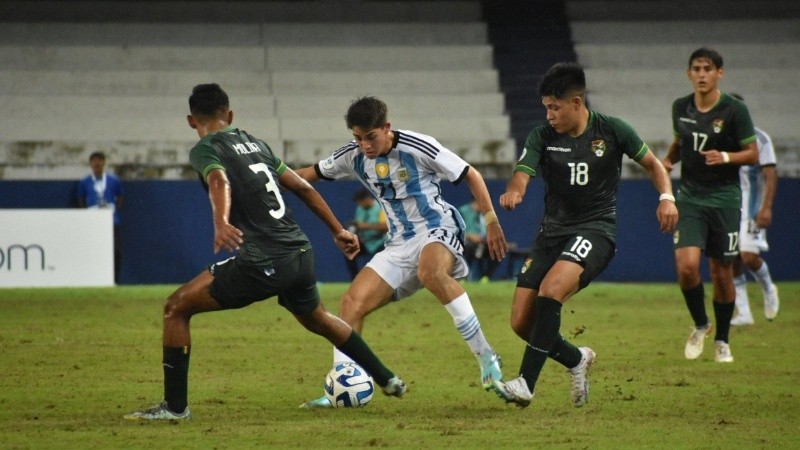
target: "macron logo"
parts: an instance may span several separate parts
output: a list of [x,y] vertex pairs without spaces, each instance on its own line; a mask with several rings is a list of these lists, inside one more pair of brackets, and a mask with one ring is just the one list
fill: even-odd
[[694,124],[698,123],[697,122],[697,121],[693,119],[685,117],[681,117],[680,116],[679,121]]
[[569,148],[559,147],[549,146],[546,148],[548,152],[549,151],[561,152],[568,153],[572,151],[573,150]]

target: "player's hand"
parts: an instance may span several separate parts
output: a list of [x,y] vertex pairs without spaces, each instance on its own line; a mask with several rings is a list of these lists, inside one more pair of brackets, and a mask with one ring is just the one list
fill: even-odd
[[489,249],[490,257],[498,262],[503,259],[507,253],[508,247],[502,228],[498,222],[490,223],[486,228],[487,234],[486,239],[487,245]]
[[659,222],[661,233],[670,233],[674,231],[678,220],[678,211],[674,202],[667,200],[663,200],[659,202],[656,214]]
[[760,229],[764,229],[768,228],[771,224],[772,220],[772,210],[767,208],[763,208],[759,210],[759,211],[755,219],[755,223],[756,227]]
[[222,249],[229,251],[238,250],[243,241],[242,237],[243,235],[242,231],[228,223],[223,223],[221,224],[215,224],[214,229],[214,254],[218,253]]
[[515,191],[508,191],[503,194],[499,197],[499,202],[502,207],[507,210],[514,210],[516,206],[522,202],[522,195]]
[[349,231],[342,229],[333,237],[336,244],[349,260],[353,260],[360,251],[360,244],[357,236]]
[[724,158],[722,152],[715,150],[708,150],[706,151],[700,151],[700,154],[704,156],[706,165],[712,166],[725,164],[727,163]]

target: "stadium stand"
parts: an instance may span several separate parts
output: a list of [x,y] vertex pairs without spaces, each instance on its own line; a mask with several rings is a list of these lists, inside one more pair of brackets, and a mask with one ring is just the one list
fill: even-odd
[[[723,90],[743,94],[756,125],[766,130],[773,138],[780,163],[778,169],[781,176],[800,177],[800,162],[797,155],[800,148],[800,116],[796,111],[800,92],[792,88],[800,78],[800,4],[794,1],[730,1],[708,0],[665,2],[620,0],[616,1],[568,1],[567,5],[578,61],[586,67],[589,105],[600,111],[626,118],[659,155],[663,155],[672,139],[670,108],[673,99],[691,93],[691,86],[685,75],[689,54],[700,46],[714,47],[724,56],[726,72],[721,85]],[[626,176],[640,173],[632,164],[628,164]]]
[[[350,100],[361,95],[377,95],[388,100],[392,125],[431,134],[476,166],[504,173],[517,157],[485,27],[479,1],[427,2],[371,1],[329,2],[204,2],[203,14],[198,13],[194,2],[135,2],[81,1],[77,2],[15,1],[0,4],[3,33],[0,37],[0,82],[5,86],[0,98],[7,106],[0,115],[0,178],[74,178],[84,173],[89,153],[102,148],[124,177],[181,178],[187,174],[188,148],[195,141],[185,123],[186,97],[194,84],[218,80],[231,95],[237,124],[266,140],[293,167],[314,162],[351,138],[341,118]],[[352,23],[353,18],[367,17],[379,23]]]

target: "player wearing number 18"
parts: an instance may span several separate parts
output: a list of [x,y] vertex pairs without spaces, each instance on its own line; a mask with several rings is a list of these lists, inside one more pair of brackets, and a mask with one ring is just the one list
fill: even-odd
[[516,334],[526,342],[519,378],[503,383],[495,383],[498,394],[508,402],[524,407],[531,402],[539,375],[546,360],[550,357],[566,367],[571,376],[571,402],[576,407],[584,406],[588,397],[588,374],[596,355],[589,347],[577,348],[559,334],[562,304],[590,283],[609,263],[615,252],[617,191],[623,156],[630,157],[645,169],[660,195],[656,215],[662,232],[671,232],[676,223],[678,215],[668,175],[661,163],[630,125],[619,119],[590,111],[585,104],[586,81],[583,69],[575,63],[559,63],[548,69],[539,86],[539,94],[546,109],[548,124],[536,128],[530,133],[506,191],[500,198],[501,206],[511,211],[522,202],[530,179],[541,172],[546,186],[544,215],[537,238],[518,278],[511,311],[511,325]]
[[327,339],[366,370],[387,395],[400,396],[405,392],[405,384],[383,365],[357,333],[347,323],[327,312],[320,300],[315,278],[313,253],[308,239],[295,221],[285,203],[278,185],[298,196],[329,229],[338,247],[350,258],[359,251],[358,237],[344,229],[317,191],[284,164],[264,142],[232,126],[233,115],[226,93],[216,84],[203,84],[195,87],[189,101],[191,114],[186,118],[201,139],[190,152],[190,162],[207,188],[212,208],[214,231],[214,250],[238,251],[236,256],[213,264],[172,294],[164,307],[163,336],[164,401],[155,407],[125,415],[126,419],[155,420],[189,419],[187,384],[190,348],[189,322],[194,313],[240,308],[277,295],[279,304],[291,312],[306,329]]

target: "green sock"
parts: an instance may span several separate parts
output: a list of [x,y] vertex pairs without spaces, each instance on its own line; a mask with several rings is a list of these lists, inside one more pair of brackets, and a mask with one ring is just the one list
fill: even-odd
[[709,324],[708,316],[707,316],[704,303],[704,288],[702,282],[695,287],[688,290],[682,290],[685,300],[685,302],[696,327],[702,327]]
[[536,319],[524,353],[520,371],[521,376],[525,379],[531,392],[535,390],[535,385],[545,362],[551,350],[559,335],[561,303],[554,299],[540,296],[535,299],[534,312]]
[[343,344],[337,348],[351,358],[368,372],[379,386],[386,386],[388,382],[395,375],[389,369],[385,367],[378,357],[372,351],[359,334],[354,331]]
[[188,404],[188,374],[190,355],[190,346],[184,347],[163,347],[164,393],[164,398],[169,409],[174,412],[179,414],[185,411]]

